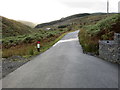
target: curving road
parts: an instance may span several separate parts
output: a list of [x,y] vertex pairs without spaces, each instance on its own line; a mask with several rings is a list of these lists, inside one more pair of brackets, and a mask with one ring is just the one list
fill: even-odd
[[64,36],[62,40],[61,40],[57,43],[51,48],[42,54],[38,56],[33,60],[27,63],[19,68],[15,71],[11,73],[2,80],[2,84],[3,88],[117,88],[118,86],[118,66],[115,64],[110,63],[95,57],[84,54],[83,54],[81,46],[79,45],[78,36],[78,31],[73,32],[69,33],[65,36]]

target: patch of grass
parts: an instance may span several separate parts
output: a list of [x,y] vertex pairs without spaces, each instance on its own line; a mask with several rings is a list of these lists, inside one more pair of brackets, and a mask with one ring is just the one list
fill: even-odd
[[29,53],[30,55],[34,55],[34,53],[33,49],[30,49]]
[[40,52],[37,51],[36,44],[35,43],[29,44],[17,45],[17,46],[6,49],[3,49],[3,52],[2,57],[6,58],[14,55],[18,55],[28,58],[32,56],[37,55],[47,50],[58,41],[63,37],[66,33],[61,34],[63,35],[59,34],[55,36],[53,36],[49,38],[45,39],[42,41],[41,40],[41,45]]
[[112,24],[116,23],[118,21],[119,15],[117,14],[114,15],[110,17],[106,17],[108,18],[104,19],[93,25],[85,26],[84,29],[86,29],[86,32],[91,34],[94,35],[98,35],[96,34],[100,33],[100,31],[105,30],[105,29],[110,30],[110,29],[112,26]]
[[3,49],[2,57],[6,58],[14,55],[18,55],[22,56],[26,55],[30,55],[30,50],[35,48],[32,46],[34,45],[30,45],[26,44],[24,45],[18,46],[7,49]]
[[98,42],[97,44],[98,40],[97,38],[93,38],[89,35],[82,29],[81,30],[79,33],[79,40],[81,45],[82,45],[84,53],[85,52],[89,52],[93,53],[98,54],[98,50],[97,52],[98,48]]

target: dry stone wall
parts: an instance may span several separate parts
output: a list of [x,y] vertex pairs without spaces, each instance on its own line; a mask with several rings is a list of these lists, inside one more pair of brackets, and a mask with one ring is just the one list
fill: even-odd
[[120,34],[119,33],[115,33],[114,36],[114,40],[105,40],[99,41],[99,56],[104,59],[112,62],[116,62],[120,63]]

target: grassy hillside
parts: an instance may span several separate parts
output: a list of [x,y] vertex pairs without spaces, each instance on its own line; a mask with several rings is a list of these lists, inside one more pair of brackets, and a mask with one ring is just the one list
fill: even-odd
[[12,37],[4,38],[2,42],[3,44],[3,57],[6,58],[4,57],[9,57],[14,55],[27,56],[36,55],[40,53],[37,52],[36,45],[37,40],[40,40],[41,44],[41,52],[42,52],[48,49],[49,48],[59,40],[63,37],[60,36],[63,35],[61,36],[65,35],[66,31],[67,33],[68,31],[67,29],[63,31],[59,30],[55,31],[49,31],[39,30],[39,29],[37,30],[31,34],[27,35],[19,35],[21,36]]
[[61,35],[64,35],[64,33],[71,31],[67,28],[63,28],[52,30],[46,31],[42,29],[33,29],[25,25],[13,20],[8,19],[3,17],[3,21],[2,26],[3,24],[3,28],[2,32],[3,30],[2,46],[3,53],[2,57],[4,57],[4,58],[16,55],[24,56],[28,56],[35,55],[39,54],[36,49],[36,44],[37,40],[40,40],[41,42],[41,52],[45,51],[46,50],[52,46],[55,42],[61,38]]
[[52,30],[46,31],[42,29],[35,29],[31,28],[28,26],[14,20],[9,19],[2,17],[2,32],[3,36],[2,41],[3,54],[2,57],[8,57],[16,55],[26,56],[39,54],[36,49],[36,44],[37,40],[40,40],[41,42],[41,52],[42,52],[49,48],[55,43],[58,38],[60,39],[60,36],[67,32],[72,31],[71,29],[67,28],[59,28],[61,29],[55,28],[55,30]]
[[31,33],[31,31],[32,29],[28,26],[14,20],[8,19],[4,17],[2,17],[2,32],[3,38],[8,37],[14,36],[27,34]]
[[[82,28],[80,27],[83,27],[87,25],[93,25],[101,20],[106,18],[108,16],[105,14],[94,14],[92,15],[87,15],[83,17],[79,17],[72,19],[71,18],[66,21],[66,20],[63,22],[55,25],[59,25],[57,26],[51,26],[52,29],[51,30],[45,31],[44,28],[40,28],[36,29],[36,28],[33,29],[19,22],[5,18],[3,18],[3,34],[4,38],[2,39],[3,47],[3,57],[9,57],[15,55],[17,55],[26,56],[39,54],[36,50],[36,41],[39,40],[41,41],[41,50],[42,52],[46,50],[52,46],[55,42],[61,38],[61,34],[63,36],[66,32],[77,30]],[[111,16],[110,14],[109,16]]]
[[115,32],[120,33],[120,26],[119,28],[120,24],[120,14],[114,14],[110,16],[109,16],[93,25],[89,25],[82,28],[79,34],[79,36],[80,42],[85,52],[91,52],[97,54],[98,54],[98,47],[99,49],[98,45],[99,47],[98,42],[100,40],[113,40],[113,37]]
[[42,28],[46,26],[56,25],[60,25],[61,23],[66,24],[63,22],[69,21],[69,20],[77,18],[87,16],[91,14],[85,13],[83,14],[77,14],[73,15],[63,18],[62,18],[59,20],[54,21],[46,23],[39,24],[34,28]]
[[[50,27],[51,28],[65,26],[69,26],[67,27],[72,26],[72,29],[74,27],[79,28],[83,27],[82,26],[94,24],[101,20],[102,19],[106,18],[107,16],[107,14],[103,13],[100,14],[98,13],[94,14],[78,14],[74,15],[64,18],[63,18],[59,20],[54,21],[47,23],[39,24],[34,28],[46,28]],[[110,13],[109,17],[111,15]]]
[[37,25],[31,22],[20,20],[18,21],[32,28],[33,28]]

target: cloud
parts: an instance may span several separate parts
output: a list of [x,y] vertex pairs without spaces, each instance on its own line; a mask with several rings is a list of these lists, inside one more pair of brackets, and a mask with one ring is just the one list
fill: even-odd
[[101,10],[105,10],[106,8],[106,2],[101,1],[103,2],[98,1],[100,2],[87,2],[83,1],[85,2],[63,2],[64,5],[66,5],[71,8],[83,8],[88,9]]
[[[102,12],[106,12],[106,1],[108,0],[1,0],[0,11],[0,15],[3,16],[13,19],[18,20],[22,20],[34,22],[38,23],[42,23],[51,21],[59,19],[63,17],[64,17],[75,14],[82,13],[87,13]],[[109,0],[110,2],[110,12],[118,12],[118,1],[120,1],[120,0]]]

